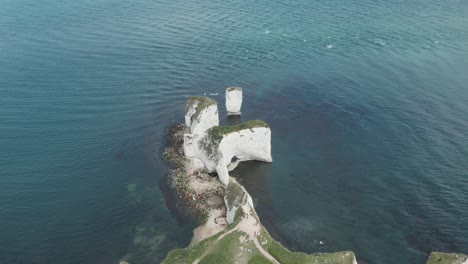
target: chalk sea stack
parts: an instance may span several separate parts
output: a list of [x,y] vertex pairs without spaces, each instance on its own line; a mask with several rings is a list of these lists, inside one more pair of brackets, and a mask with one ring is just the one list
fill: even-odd
[[242,89],[241,87],[230,87],[226,89],[226,106],[227,114],[230,115],[240,115],[241,113],[242,102],[243,98]]

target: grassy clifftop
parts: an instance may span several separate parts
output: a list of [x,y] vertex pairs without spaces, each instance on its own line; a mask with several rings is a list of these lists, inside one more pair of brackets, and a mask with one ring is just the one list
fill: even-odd
[[430,256],[427,262],[427,264],[461,264],[468,263],[468,255],[451,253],[433,252]]
[[[163,264],[187,264],[192,263],[198,259],[200,264],[216,264],[220,263],[231,264],[237,263],[260,264],[269,264],[273,262],[264,257],[251,240],[243,240],[246,234],[240,231],[234,231],[222,237],[222,232],[201,242],[195,246],[183,249],[176,249],[171,251],[163,262]],[[298,252],[292,252],[287,249],[278,242],[272,239],[266,230],[262,227],[262,232],[258,239],[268,242],[263,246],[279,263],[292,264],[310,264],[322,263],[333,264],[353,264],[354,258],[354,254],[348,251],[333,253],[323,253],[309,254]]]
[[268,128],[269,126],[267,123],[261,120],[252,120],[245,122],[235,126],[219,126],[213,127],[208,130],[208,133],[211,138],[214,142],[219,143],[225,135],[229,134],[230,133],[237,132],[246,129],[251,129],[259,127],[264,127]]
[[199,96],[191,96],[187,102],[185,111],[186,115],[187,113],[191,107],[191,106],[196,105],[196,110],[194,114],[192,115],[191,119],[194,120],[195,118],[198,119],[198,117],[202,110],[203,110],[212,105],[216,105],[217,104],[215,100],[211,98],[207,97]]
[[272,238],[265,228],[263,228],[260,237],[259,235],[259,240],[266,243],[262,246],[277,260],[281,263],[308,264],[320,263],[337,264],[353,264],[355,259],[354,253],[350,251],[337,252],[333,253],[316,253],[308,254],[301,252],[291,252],[280,243]]

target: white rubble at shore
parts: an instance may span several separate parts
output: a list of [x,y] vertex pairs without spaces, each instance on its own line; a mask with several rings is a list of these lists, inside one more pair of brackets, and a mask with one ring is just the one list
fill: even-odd
[[228,115],[240,115],[241,113],[242,100],[243,98],[242,92],[242,88],[240,87],[230,87],[226,89],[226,107]]

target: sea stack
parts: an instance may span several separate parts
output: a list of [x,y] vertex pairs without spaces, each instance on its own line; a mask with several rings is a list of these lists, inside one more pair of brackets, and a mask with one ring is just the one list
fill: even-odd
[[230,115],[240,115],[241,113],[242,99],[242,88],[240,87],[230,87],[226,89],[226,104],[227,114]]

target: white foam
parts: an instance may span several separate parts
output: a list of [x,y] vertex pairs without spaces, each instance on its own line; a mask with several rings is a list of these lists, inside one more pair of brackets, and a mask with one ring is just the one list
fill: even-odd
[[326,48],[329,49],[333,48],[333,45],[327,45]]
[[269,34],[270,32],[271,31],[267,30],[266,29],[265,34]]
[[217,93],[211,93],[208,95],[215,96],[220,95]]
[[374,41],[374,43],[379,45],[384,46],[386,45],[386,42],[382,41],[384,40],[378,39],[374,39],[373,43]]

